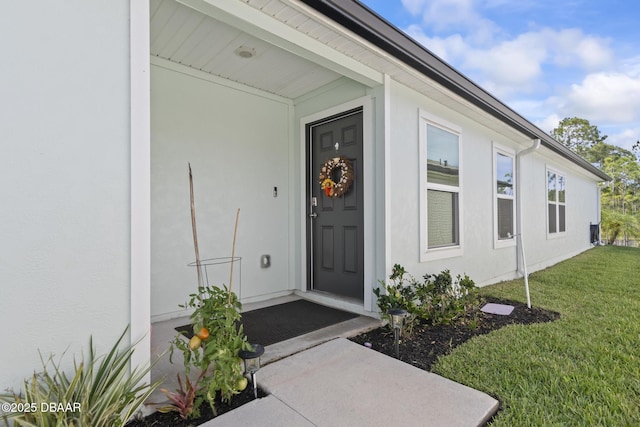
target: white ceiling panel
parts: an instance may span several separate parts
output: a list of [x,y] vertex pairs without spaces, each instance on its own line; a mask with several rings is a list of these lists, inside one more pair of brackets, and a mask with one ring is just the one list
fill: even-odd
[[[289,52],[241,31],[223,22],[214,19],[173,0],[151,0],[150,14],[151,48],[152,55],[208,73],[288,98],[295,98],[335,80],[342,76]],[[271,15],[277,15],[282,19],[294,19],[324,37],[330,37],[329,31],[317,23],[306,18],[300,19],[301,14],[277,0],[260,0],[252,5]],[[255,56],[251,58],[241,58],[235,52],[241,45],[255,50]]]
[[209,44],[206,40],[216,40],[216,36],[215,34],[216,28],[211,21],[203,18],[199,25],[194,29],[192,33],[185,37],[183,42],[180,44],[180,48],[173,52],[170,57],[173,61],[180,63],[192,62],[201,56],[203,51],[207,49]]
[[285,20],[281,21],[283,22],[294,28],[298,29],[303,23],[309,20],[309,18],[302,14],[298,13],[297,13],[289,17]]
[[285,5],[279,1],[272,1],[260,8],[264,13],[265,13],[269,15],[274,16],[284,9],[285,9]]
[[299,12],[294,9],[290,7],[283,7],[279,12],[274,15],[273,16],[282,22],[286,22],[292,18],[297,15],[300,15]]

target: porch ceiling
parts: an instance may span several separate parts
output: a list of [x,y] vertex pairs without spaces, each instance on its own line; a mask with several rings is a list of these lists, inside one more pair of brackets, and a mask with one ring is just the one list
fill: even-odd
[[[155,56],[217,76],[287,98],[293,99],[342,77],[339,73],[328,69],[240,30],[179,3],[174,0],[150,0],[150,9],[151,55]],[[255,56],[245,59],[234,52],[242,47],[255,51]]]

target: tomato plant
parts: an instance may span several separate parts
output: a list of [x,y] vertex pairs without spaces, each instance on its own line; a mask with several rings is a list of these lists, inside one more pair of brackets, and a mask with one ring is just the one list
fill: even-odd
[[[242,365],[237,353],[243,349],[251,349],[240,322],[241,316],[241,305],[236,295],[223,288],[208,286],[199,288],[198,293],[190,295],[189,301],[180,307],[194,309],[191,319],[194,326],[195,337],[200,341],[199,346],[190,346],[183,335],[176,336],[172,342],[172,353],[176,347],[183,353],[186,373],[195,368],[204,373],[195,396],[195,408],[199,407],[199,403],[207,400],[215,414],[215,400],[217,395],[226,401],[239,392],[238,387],[244,377]],[[194,409],[192,416],[197,416]]]

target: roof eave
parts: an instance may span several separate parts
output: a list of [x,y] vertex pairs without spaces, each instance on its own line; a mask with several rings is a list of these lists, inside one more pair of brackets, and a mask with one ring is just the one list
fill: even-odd
[[532,139],[540,139],[543,145],[605,181],[612,180],[608,175],[556,141],[552,137],[516,112],[424,47],[376,13],[359,2],[351,0],[299,0],[381,49],[400,60],[469,102],[506,124]]

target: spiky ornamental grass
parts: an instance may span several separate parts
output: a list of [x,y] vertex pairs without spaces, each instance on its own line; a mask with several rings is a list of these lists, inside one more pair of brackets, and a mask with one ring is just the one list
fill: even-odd
[[[0,395],[0,401],[8,403],[29,404],[29,411],[15,412],[5,415],[3,419],[7,425],[10,418],[16,426],[55,427],[116,427],[124,425],[142,405],[160,383],[147,384],[142,382],[151,366],[137,367],[130,372],[130,360],[134,350],[131,345],[120,350],[122,341],[128,331],[127,327],[107,355],[97,356],[91,337],[88,356],[83,354],[80,361],[74,359],[73,376],[69,376],[60,368],[61,362],[55,362],[52,355],[45,359],[41,356],[42,364],[42,371],[25,380],[23,393],[12,393]],[[51,403],[64,410],[49,410]]]
[[[623,426],[640,425],[640,249],[607,246],[595,248],[564,262],[530,276],[531,298],[533,305],[560,312],[562,317],[558,321],[527,326],[513,325],[471,340],[438,361],[434,367],[434,372],[492,395],[501,402],[501,410],[492,422],[491,426]],[[481,292],[485,295],[524,301],[523,280],[516,280],[483,288]]]

